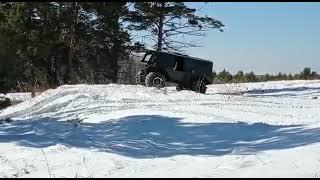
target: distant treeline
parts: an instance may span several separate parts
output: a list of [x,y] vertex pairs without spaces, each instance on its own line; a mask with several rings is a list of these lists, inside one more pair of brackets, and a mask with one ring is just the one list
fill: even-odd
[[285,80],[307,80],[320,79],[320,75],[315,72],[316,71],[311,71],[311,67],[305,67],[301,72],[293,75],[279,72],[277,75],[271,75],[267,73],[268,74],[262,75],[257,75],[252,71],[248,73],[244,73],[243,71],[238,71],[238,73],[233,75],[225,69],[219,73],[213,72],[213,83],[235,83],[256,82],[270,81]]

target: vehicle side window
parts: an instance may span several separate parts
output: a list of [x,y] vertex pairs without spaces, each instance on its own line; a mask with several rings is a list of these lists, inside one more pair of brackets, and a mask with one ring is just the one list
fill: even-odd
[[146,54],[145,61],[147,62],[151,59],[152,55],[153,54],[148,54],[147,56]]

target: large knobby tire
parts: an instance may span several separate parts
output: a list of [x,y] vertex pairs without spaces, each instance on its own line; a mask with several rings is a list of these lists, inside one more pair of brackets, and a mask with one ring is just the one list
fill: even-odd
[[165,87],[165,83],[166,83],[165,77],[159,73],[155,72],[151,72],[146,76],[145,80],[145,83],[147,87],[154,87],[161,88]]
[[176,87],[176,91],[180,91],[183,90],[183,86],[181,84],[177,84]]
[[193,89],[195,92],[205,94],[205,93],[207,89],[206,85],[202,82],[195,82],[193,85]]

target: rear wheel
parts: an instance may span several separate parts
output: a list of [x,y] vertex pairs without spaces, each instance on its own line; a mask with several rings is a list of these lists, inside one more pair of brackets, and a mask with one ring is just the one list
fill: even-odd
[[165,87],[165,83],[166,83],[165,77],[159,73],[155,72],[151,72],[146,76],[145,80],[145,83],[147,87],[154,87],[161,88]]
[[194,82],[193,87],[193,89],[195,92],[205,94],[207,88],[204,82],[200,81],[196,81],[198,82]]
[[177,84],[176,86],[176,90],[179,91],[183,90],[183,86],[181,84]]

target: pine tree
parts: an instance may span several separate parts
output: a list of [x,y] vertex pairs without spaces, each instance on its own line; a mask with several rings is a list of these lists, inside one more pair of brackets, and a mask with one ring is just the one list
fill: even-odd
[[313,71],[312,71],[310,75],[311,78],[313,79],[317,79],[318,77],[318,76],[317,72]]
[[248,80],[248,82],[257,82],[257,78],[253,71],[249,72],[251,73],[246,73],[246,76]]
[[45,84],[46,78],[41,65],[39,66],[42,62],[39,57],[39,52],[37,46],[37,42],[39,41],[39,37],[37,35],[37,23],[34,10],[35,4],[28,2],[13,2],[11,3],[5,3],[2,7],[1,11],[2,13],[0,34],[1,32],[2,37],[6,38],[7,46],[14,51],[14,55],[16,59],[17,78],[16,76],[17,83],[29,84],[23,88],[31,89],[38,85],[42,85]]
[[127,12],[126,3],[122,2],[117,3],[75,2],[10,2],[10,3],[0,3],[0,39],[3,46],[13,51],[11,53],[7,50],[0,52],[1,59],[13,59],[14,65],[10,65],[16,70],[15,76],[11,73],[10,77],[15,79],[9,82],[16,82],[16,87],[20,87],[21,90],[28,90],[24,87],[38,86],[36,87],[55,87],[63,83],[93,82],[95,69],[100,68],[104,75],[103,79],[110,79],[111,82],[116,82],[119,68],[119,61],[126,58],[127,52],[130,47],[127,45],[130,41],[128,33],[122,29],[121,19]]
[[196,45],[192,43],[182,41],[177,39],[185,35],[190,36],[205,36],[204,32],[208,31],[212,29],[219,29],[221,32],[224,25],[219,20],[206,16],[204,17],[195,15],[197,10],[192,8],[187,7],[186,3],[180,2],[136,2],[134,5],[134,10],[127,19],[133,22],[127,27],[131,30],[142,31],[147,31],[148,33],[143,37],[154,41],[154,49],[160,50],[164,49],[178,51],[183,48],[192,47],[196,47]]
[[224,69],[224,70],[219,73],[218,76],[219,81],[226,82],[231,82],[233,78],[232,76],[229,72]]
[[309,67],[305,67],[301,73],[301,78],[304,79],[310,79],[311,75],[311,68]]
[[247,82],[247,79],[244,73],[242,72],[244,71],[238,71],[238,72],[234,77],[235,81],[238,82]]
[[269,73],[266,73],[265,76],[265,80],[268,81],[272,80],[272,78]]

